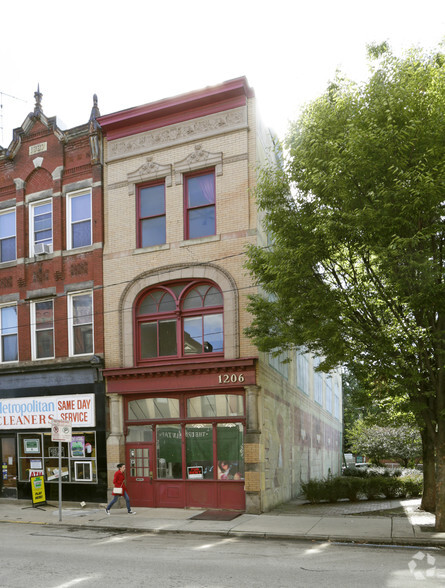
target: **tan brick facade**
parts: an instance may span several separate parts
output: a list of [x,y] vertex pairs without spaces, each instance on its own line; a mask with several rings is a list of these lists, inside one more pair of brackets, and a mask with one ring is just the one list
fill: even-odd
[[[339,468],[341,421],[296,388],[296,379],[286,379],[270,366],[267,357],[259,353],[243,332],[251,320],[246,308],[248,295],[256,291],[244,267],[246,245],[265,242],[253,194],[258,164],[264,162],[271,145],[270,133],[262,128],[257,118],[253,93],[247,93],[243,104],[237,103],[230,108],[216,106],[207,114],[187,116],[163,126],[147,116],[143,123],[138,109],[129,114],[130,121],[118,113],[100,119],[105,135],[105,215],[104,280],[106,376],[115,377],[119,373],[143,376],[135,361],[134,308],[139,295],[149,287],[168,281],[197,279],[208,280],[219,286],[224,298],[224,361],[228,363],[245,358],[254,358],[256,365],[256,386],[245,386],[246,407],[245,474],[246,508],[247,512],[259,512],[296,495],[311,468],[319,476]],[[185,230],[183,173],[214,169],[216,189],[216,234],[211,236],[187,240]],[[160,178],[164,180],[166,208],[166,243],[140,249],[137,244],[137,184]],[[110,393],[111,436],[108,441],[109,476],[113,471],[117,460],[124,461],[124,398]],[[325,452],[323,463],[318,463],[321,445],[307,449],[295,431],[302,413],[319,422],[324,434],[332,429],[336,445]]]

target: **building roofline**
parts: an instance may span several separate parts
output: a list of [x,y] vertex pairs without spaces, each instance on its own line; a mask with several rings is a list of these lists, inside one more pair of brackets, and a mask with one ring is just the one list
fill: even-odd
[[246,77],[240,77],[217,85],[134,107],[98,117],[98,121],[105,136],[110,140],[126,136],[195,118],[245,105],[248,98],[254,97],[254,90],[249,86]]

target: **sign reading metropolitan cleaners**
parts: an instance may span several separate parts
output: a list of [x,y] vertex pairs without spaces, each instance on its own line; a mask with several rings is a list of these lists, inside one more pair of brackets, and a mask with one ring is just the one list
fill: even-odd
[[85,394],[83,395],[49,396],[14,398],[0,400],[0,430],[13,429],[51,428],[51,419],[70,421],[75,428],[95,427],[95,411],[94,394]]

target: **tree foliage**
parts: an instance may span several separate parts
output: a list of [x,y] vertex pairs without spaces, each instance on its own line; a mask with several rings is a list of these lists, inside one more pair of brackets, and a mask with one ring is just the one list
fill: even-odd
[[445,382],[444,378],[445,338],[444,232],[445,142],[445,57],[439,52],[411,51],[399,58],[382,45],[369,51],[374,60],[368,81],[359,85],[337,76],[322,96],[310,104],[292,127],[285,141],[282,166],[269,165],[261,170],[256,197],[273,244],[270,248],[250,247],[247,265],[261,287],[261,294],[251,297],[249,308],[254,318],[247,332],[261,351],[303,347],[325,358],[320,368],[326,371],[343,363],[378,397],[405,398],[419,425],[434,441],[437,469],[439,527],[445,528]]
[[391,459],[398,461],[405,467],[422,456],[422,452],[421,440],[419,433],[415,428],[408,425],[396,426],[383,426],[375,425],[367,426],[363,420],[358,420],[350,432],[351,448],[354,453],[365,455],[375,464],[379,464],[382,460]]

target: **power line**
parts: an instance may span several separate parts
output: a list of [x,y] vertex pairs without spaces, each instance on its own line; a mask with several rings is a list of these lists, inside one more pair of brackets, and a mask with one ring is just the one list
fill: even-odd
[[[15,304],[11,303],[3,304],[0,307],[21,306],[26,305],[30,306],[33,302],[54,299],[66,298],[71,295],[77,293],[77,291],[73,291],[51,295],[34,300],[19,300]],[[229,259],[246,255],[245,251],[217,258],[191,264],[185,264],[181,265],[182,269],[200,266],[205,266],[211,263],[215,263]],[[78,290],[81,291],[103,291],[107,288],[126,285],[136,281],[135,278],[112,283],[111,284],[94,286],[90,289]],[[221,290],[223,295],[232,292],[239,292],[246,290],[255,289],[258,285],[250,284],[251,285]],[[109,310],[93,311],[93,317],[98,316],[104,317],[108,314],[119,312],[119,308],[114,308]],[[157,268],[156,273],[160,276],[175,272],[179,269],[177,265],[171,268],[167,267],[165,269]],[[18,324],[18,328],[30,327],[35,323],[27,322]],[[58,323],[65,323],[66,318],[55,319],[54,317],[53,322],[54,326]],[[133,306],[121,309],[121,313],[133,309]],[[271,246],[264,246],[260,249],[267,249]],[[199,278],[190,278],[191,281]]]
[[4,109],[3,102],[3,97],[7,97],[12,99],[15,100],[27,103],[29,101],[15,96],[2,91],[0,91],[0,131],[1,135],[0,140],[0,145],[3,144],[4,139],[3,130],[4,132],[3,121],[3,107]]

